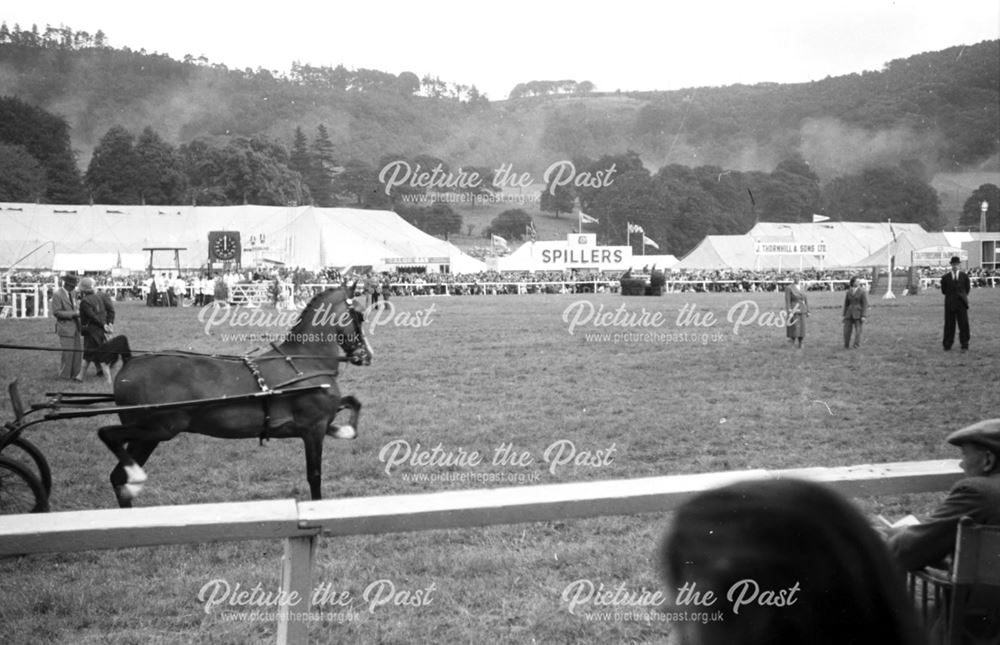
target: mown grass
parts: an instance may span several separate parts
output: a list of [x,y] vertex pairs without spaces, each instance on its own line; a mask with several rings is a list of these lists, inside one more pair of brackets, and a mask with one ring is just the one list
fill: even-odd
[[[394,301],[399,323],[419,312],[427,326],[378,325],[369,335],[377,353],[372,367],[348,367],[340,380],[342,391],[359,396],[364,406],[357,441],[325,443],[324,497],[375,495],[491,486],[484,482],[412,481],[412,476],[488,472],[543,483],[758,468],[824,466],[955,457],[943,438],[948,431],[997,414],[1000,379],[1000,289],[973,292],[971,353],[941,352],[941,298],[934,294],[873,303],[862,351],[843,351],[839,315],[843,294],[814,292],[805,349],[791,350],[781,328],[747,325],[734,334],[726,314],[740,301],[753,299],[764,313],[780,309],[780,294],[674,294],[655,299],[599,295],[400,298]],[[327,620],[311,626],[311,641],[322,643],[500,642],[504,643],[669,642],[670,623],[629,620],[592,621],[570,613],[560,594],[578,578],[635,591],[660,588],[654,551],[670,517],[656,514],[461,530],[320,540],[315,583],[350,592],[356,617],[348,623]],[[0,640],[17,643],[249,643],[274,641],[272,621],[225,622],[218,608],[207,614],[197,594],[212,579],[277,590],[282,546],[277,542],[243,542],[26,557],[0,561]],[[302,447],[298,441],[226,441],[183,435],[159,448],[148,463],[149,480],[139,505],[149,505],[308,497]],[[27,432],[53,464],[53,511],[115,507],[107,476],[115,461],[94,434],[100,419],[50,423]],[[172,348],[238,353],[252,346],[223,339],[222,333],[261,330],[217,329],[207,336],[193,308],[154,309],[123,302],[118,327],[139,350]],[[707,342],[588,342],[585,333],[643,331],[585,326],[568,333],[566,307],[581,300],[611,312],[624,303],[629,313],[662,313],[666,322],[655,332],[709,334]],[[394,439],[454,453],[478,451],[488,461],[503,443],[532,457],[525,466],[427,467],[400,465],[387,472],[379,452]],[[0,350],[0,381],[19,379],[25,401],[39,401],[47,390],[102,390],[99,379],[80,386],[55,380],[59,354]],[[383,578],[410,592],[434,586],[431,605],[366,607],[364,588]],[[571,441],[578,451],[614,451],[610,464],[549,467],[542,455],[556,441]],[[54,346],[50,321],[0,321],[0,342]],[[866,512],[925,511],[938,494],[857,500]],[[716,315],[717,323],[702,329],[676,326],[678,313],[685,304]]]

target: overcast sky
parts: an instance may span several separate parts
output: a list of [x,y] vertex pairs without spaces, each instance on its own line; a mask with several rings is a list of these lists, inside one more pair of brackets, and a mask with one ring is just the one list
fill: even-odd
[[16,0],[16,6],[0,9],[0,19],[24,28],[67,25],[76,31],[104,31],[113,47],[164,53],[178,60],[189,54],[234,68],[259,67],[287,73],[293,61],[317,65],[375,69],[395,73],[411,71],[421,77],[428,73],[450,83],[474,84],[494,100],[505,98],[517,83],[533,80],[590,80],[599,91],[672,89],[760,82],[800,82],[880,68],[884,62],[924,52],[1000,38],[1000,5],[994,0],[839,0],[824,2],[773,0],[662,1],[548,2],[541,0],[362,2],[287,0],[267,3],[176,0],[166,2],[51,0]]

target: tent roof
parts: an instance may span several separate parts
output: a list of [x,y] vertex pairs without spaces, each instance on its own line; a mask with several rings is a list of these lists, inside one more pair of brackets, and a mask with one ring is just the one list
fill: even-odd
[[148,259],[148,255],[141,253],[56,253],[52,261],[51,269],[56,272],[69,271],[100,272],[108,271],[119,267],[134,271],[142,271],[146,269]]
[[[219,230],[240,231],[244,266],[268,261],[312,269],[328,266],[372,265],[379,268],[407,264],[452,264],[452,271],[476,271],[486,269],[483,263],[462,253],[452,244],[420,231],[393,212],[335,208],[246,206],[207,207],[185,206],[66,206],[0,203],[0,266],[51,268],[54,254],[136,253],[147,247],[180,247],[181,267],[201,267],[208,261],[208,232]],[[172,256],[155,258],[158,265],[173,264]]]
[[890,250],[896,258],[895,262],[897,266],[910,266],[911,253],[932,247],[946,247],[961,251],[963,242],[971,241],[973,237],[969,232],[921,232],[908,232],[898,236],[895,242],[888,243],[870,255],[856,262],[853,266],[866,267],[886,264]]
[[[867,257],[892,240],[892,231],[897,235],[910,232],[925,233],[919,224],[893,222],[891,231],[888,223],[848,222],[827,221],[818,223],[757,223],[746,235],[732,235],[708,236],[694,249],[678,262],[674,269],[742,269],[746,270],[788,268],[831,268],[852,266],[861,259]],[[826,256],[781,254],[756,256],[754,244],[758,242],[826,243]]]

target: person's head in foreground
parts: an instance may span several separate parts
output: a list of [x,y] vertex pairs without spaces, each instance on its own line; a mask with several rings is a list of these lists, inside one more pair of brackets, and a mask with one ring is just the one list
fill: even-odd
[[952,433],[947,437],[947,441],[951,444],[959,447],[962,453],[960,465],[967,477],[987,476],[1000,472],[1000,419],[990,419],[981,421]]
[[904,578],[891,559],[884,542],[852,504],[825,485],[798,480],[786,479],[741,482],[701,493],[680,506],[662,544],[661,554],[673,627],[681,631],[686,645],[867,644],[890,645],[924,643],[904,586]]

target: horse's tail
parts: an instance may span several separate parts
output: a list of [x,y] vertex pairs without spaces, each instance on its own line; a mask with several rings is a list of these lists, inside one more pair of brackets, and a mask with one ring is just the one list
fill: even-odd
[[123,365],[131,360],[132,354],[128,340],[125,335],[119,335],[110,339],[103,344],[100,349],[108,358],[105,360],[112,365],[120,358]]

